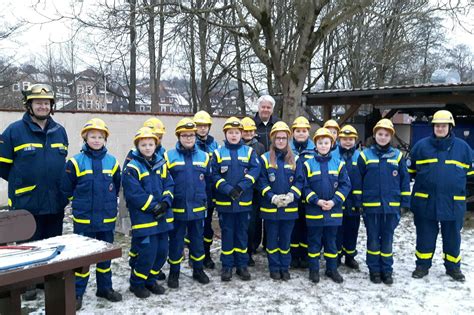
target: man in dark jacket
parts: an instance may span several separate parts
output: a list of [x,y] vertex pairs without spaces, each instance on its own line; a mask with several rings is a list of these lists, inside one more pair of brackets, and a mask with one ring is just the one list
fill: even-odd
[[258,112],[255,116],[254,120],[257,128],[256,132],[257,132],[259,142],[263,144],[265,148],[265,152],[269,151],[270,141],[269,135],[272,127],[279,119],[273,116],[273,110],[275,105],[275,101],[273,97],[269,95],[263,95],[257,100],[258,108]]
[[[34,216],[36,223],[36,231],[30,240],[40,240],[61,235],[64,213],[64,209],[68,202],[66,197],[61,193],[59,185],[67,154],[68,140],[65,129],[59,124],[53,120],[51,116],[55,100],[51,86],[44,84],[35,84],[23,92],[26,111],[22,119],[9,125],[3,133],[0,140],[0,176],[8,182],[8,203],[10,210],[26,209]],[[25,299],[36,299],[36,291],[32,289],[25,294]]]

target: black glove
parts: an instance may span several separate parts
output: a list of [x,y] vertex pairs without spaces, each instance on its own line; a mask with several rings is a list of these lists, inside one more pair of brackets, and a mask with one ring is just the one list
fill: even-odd
[[168,204],[165,202],[159,202],[152,211],[153,214],[155,219],[158,220],[165,215],[168,208]]
[[229,194],[230,197],[234,200],[238,199],[241,195],[242,193],[242,189],[238,186],[237,186],[231,190]]

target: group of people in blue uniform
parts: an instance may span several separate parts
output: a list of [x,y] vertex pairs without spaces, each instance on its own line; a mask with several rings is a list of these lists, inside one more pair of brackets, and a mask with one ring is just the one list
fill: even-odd
[[[372,283],[393,284],[393,238],[403,207],[413,212],[417,235],[415,279],[428,275],[440,225],[443,241],[443,254],[447,275],[458,281],[465,281],[460,266],[461,229],[466,208],[466,178],[474,174],[471,148],[452,131],[455,123],[450,111],[440,110],[433,115],[433,135],[415,144],[408,159],[391,144],[396,131],[390,119],[381,119],[373,129],[374,144],[360,151],[357,147],[358,131],[349,124],[340,128],[336,121],[330,119],[310,137],[311,125],[305,117],[297,117],[290,126],[280,120],[271,126],[267,151],[259,141],[255,121],[248,117],[241,120],[232,116],[223,123],[224,141],[220,146],[210,134],[213,118],[202,110],[193,117],[180,119],[175,128],[176,146],[166,151],[160,144],[166,128],[158,118],[148,119],[133,137],[133,149],[128,153],[122,171],[117,159],[107,152],[106,143],[110,133],[106,123],[97,117],[87,121],[80,132],[84,142],[81,152],[66,160],[68,141],[64,128],[51,119],[55,93],[46,85],[33,85],[25,94],[26,112],[23,119],[10,125],[0,136],[0,175],[9,182],[9,205],[11,209],[28,209],[38,222],[52,222],[38,226],[39,239],[61,234],[65,205],[71,201],[75,233],[112,243],[117,216],[118,194],[122,186],[131,221],[130,289],[139,299],[166,292],[157,280],[166,278],[161,270],[167,260],[170,266],[167,285],[174,289],[179,287],[180,266],[184,259],[184,248],[187,243],[193,279],[202,284],[211,282],[204,270],[215,267],[210,250],[214,237],[212,226],[213,211],[217,211],[221,235],[221,281],[232,281],[234,267],[238,277],[244,281],[252,279],[248,267],[254,264],[252,257],[259,245],[253,242],[254,235],[263,232],[257,218],[263,219],[264,247],[268,261],[269,276],[275,280],[290,280],[290,268],[308,268],[310,282],[320,282],[320,258],[324,255],[326,276],[338,284],[344,281],[337,267],[343,263],[350,268],[358,269],[356,244],[362,217],[367,231],[366,263]],[[121,294],[113,289],[111,263],[107,261],[96,265],[97,296],[116,302],[122,299]],[[90,272],[76,272],[77,310],[81,307]],[[410,177],[415,177],[415,186],[410,190]]]

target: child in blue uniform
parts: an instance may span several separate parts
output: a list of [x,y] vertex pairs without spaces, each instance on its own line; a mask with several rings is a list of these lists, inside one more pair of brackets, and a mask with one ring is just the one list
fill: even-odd
[[164,294],[164,288],[156,282],[158,274],[166,260],[168,248],[168,233],[173,227],[173,215],[171,210],[174,188],[174,182],[168,171],[165,160],[156,154],[157,137],[149,127],[142,127],[137,132],[134,138],[134,143],[137,149],[133,151],[131,160],[124,169],[122,179],[125,197],[129,211],[132,227],[132,246],[136,251],[136,260],[131,271],[130,282],[130,291],[140,298],[146,298],[152,294]]
[[[290,250],[290,246],[291,236],[295,222],[298,217],[298,201],[301,196],[303,181],[296,181],[297,165],[296,161],[298,157],[294,155],[290,147],[289,142],[291,138],[291,132],[287,124],[281,121],[274,124],[271,130],[270,135],[271,142],[270,151],[261,156],[263,162],[261,174],[259,180],[259,189],[263,196],[261,207],[261,216],[264,220],[267,244],[266,248],[270,273],[270,277],[275,280],[282,280],[286,281],[290,279],[289,267],[291,259]],[[302,164],[297,164],[300,169]]]
[[357,162],[361,177],[361,186],[354,189],[362,191],[362,206],[364,210],[364,221],[367,232],[367,254],[366,261],[369,269],[370,279],[373,283],[384,283],[389,285],[393,283],[393,255],[392,248],[394,231],[400,221],[400,207],[409,207],[410,192],[409,177],[405,160],[402,153],[397,149],[393,148],[390,143],[395,132],[392,122],[387,119],[381,119],[373,129],[375,144],[361,152]]
[[[344,264],[351,269],[358,269],[359,265],[354,258],[357,254],[356,246],[360,224],[360,208],[356,205],[360,204],[361,190],[351,190],[343,205],[343,220],[342,225],[338,227],[338,232],[336,241],[338,250],[338,265],[341,264],[343,255],[345,258]],[[346,125],[340,129],[339,138],[339,143],[338,147],[339,155],[345,163],[351,183],[352,187],[359,187],[361,178],[357,165],[357,161],[360,153],[356,147],[356,143],[358,136],[357,130],[352,125]]]
[[[72,202],[72,209],[74,228],[74,233],[111,243],[114,241],[114,233],[117,216],[117,198],[120,187],[120,168],[116,158],[107,153],[105,144],[109,136],[109,131],[104,121],[94,117],[86,123],[81,131],[81,135],[85,142],[80,153],[69,159],[65,167],[65,172],[61,181],[61,190]],[[111,260],[98,263],[96,269],[97,289],[96,296],[104,298],[112,302],[122,301],[121,294],[113,290],[112,283]],[[90,272],[84,270],[76,273],[76,311],[82,307],[82,298],[87,286]]]
[[[307,250],[308,246],[307,235],[307,230],[305,214],[305,203],[304,198],[299,200],[298,207],[298,219],[296,220],[292,235],[291,246],[291,268],[297,268],[308,269],[308,259]],[[293,137],[290,143],[291,148],[293,152],[298,158],[298,159],[302,165],[307,159],[312,157],[315,153],[315,147],[313,142],[310,138],[310,132],[311,126],[307,118],[300,116],[295,119],[291,128],[293,133]]]
[[324,255],[326,262],[326,275],[337,283],[342,283],[343,279],[337,270],[337,258],[336,237],[338,226],[342,225],[342,206],[351,188],[350,180],[343,162],[339,158],[332,156],[331,151],[334,141],[333,136],[329,130],[325,128],[318,129],[313,138],[316,145],[317,151],[313,158],[308,159],[304,164],[303,170],[305,181],[304,192],[307,205],[305,218],[306,217],[308,229],[308,246],[309,266],[310,270],[309,277],[312,282],[319,283],[319,261],[322,247],[324,244]]
[[238,118],[230,117],[225,123],[223,128],[225,135],[225,145],[215,151],[212,163],[212,181],[216,191],[216,208],[219,214],[219,220],[222,236],[222,243],[221,256],[222,266],[221,281],[230,281],[232,277],[232,268],[236,267],[237,274],[244,281],[250,280],[251,276],[248,270],[248,250],[247,246],[249,218],[252,207],[253,187],[260,173],[260,164],[258,158],[253,149],[243,144],[241,139],[243,126]]

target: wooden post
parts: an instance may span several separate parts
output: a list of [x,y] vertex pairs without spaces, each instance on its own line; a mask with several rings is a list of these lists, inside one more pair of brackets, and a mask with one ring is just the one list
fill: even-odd
[[4,314],[21,315],[21,296],[20,289],[16,289],[5,293],[4,295],[0,295],[0,314]]
[[73,270],[67,270],[62,273],[51,275],[45,277],[45,306],[46,314],[65,314],[67,315],[76,313],[75,306],[76,299],[75,296],[75,278]]

